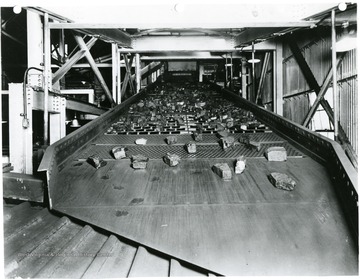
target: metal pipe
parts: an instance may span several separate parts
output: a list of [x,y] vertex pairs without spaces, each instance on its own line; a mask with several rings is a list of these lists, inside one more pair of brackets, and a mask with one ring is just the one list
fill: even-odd
[[28,72],[31,70],[37,70],[43,72],[43,69],[38,68],[34,67],[30,67],[25,71],[23,81],[23,114],[20,115],[23,116],[23,128],[28,128],[29,126],[29,121],[27,117],[28,113],[27,108],[27,99],[26,88],[28,76]]
[[333,81],[333,98],[334,102],[333,106],[334,116],[334,139],[337,140],[338,138],[338,133],[339,127],[338,129],[339,111],[339,99],[337,85],[337,76],[336,55],[336,36],[335,15],[335,10],[334,8],[331,12],[331,26],[332,34],[331,32],[332,44],[332,61]]

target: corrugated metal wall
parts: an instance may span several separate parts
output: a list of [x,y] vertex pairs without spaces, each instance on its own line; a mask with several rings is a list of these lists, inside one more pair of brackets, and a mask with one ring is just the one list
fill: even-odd
[[[355,152],[358,154],[358,95],[356,55],[356,50],[352,50],[346,54],[338,71],[338,86],[340,98],[340,124]],[[289,46],[283,42],[283,95],[284,99],[283,106],[283,116],[301,125],[311,106],[309,94],[314,94],[307,83]],[[318,83],[321,87],[332,66],[331,51],[331,32],[330,27],[319,27],[313,30],[307,30],[295,33],[292,39],[296,40],[299,47]],[[272,110],[273,104],[273,54],[272,52],[266,75],[262,95],[262,101],[267,109]],[[260,67],[256,69],[258,77],[260,74]],[[332,107],[332,98],[330,98],[329,102]],[[327,114],[322,113],[323,116]]]
[[[340,123],[357,155],[358,153],[358,113],[357,78],[356,49],[347,53],[338,72],[338,77],[340,101]],[[302,122],[310,107],[308,95],[310,89],[288,45],[284,42],[283,47],[283,79],[284,101],[284,116],[289,119],[298,123]],[[314,75],[319,85],[321,86],[326,76],[331,69],[331,37],[330,28],[317,28],[311,31],[309,30],[296,34],[297,43],[303,55]]]
[[[330,28],[323,29],[299,34],[295,37],[297,39],[297,43],[302,52],[303,55],[314,75],[319,85],[321,86],[327,74],[331,68],[331,39]],[[291,95],[307,91],[310,89],[288,45],[285,43],[283,46],[283,58],[284,56],[283,65],[284,77],[283,81],[284,97]]]
[[347,52],[342,63],[338,72],[338,83],[340,99],[340,124],[344,131],[349,141],[357,154],[358,154],[358,91],[357,76],[356,49],[351,51]]

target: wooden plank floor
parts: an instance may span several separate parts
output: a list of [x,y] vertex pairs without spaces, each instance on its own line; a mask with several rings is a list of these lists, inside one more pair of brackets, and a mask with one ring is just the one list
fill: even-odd
[[[56,210],[101,227],[152,248],[220,274],[229,275],[355,275],[358,271],[358,258],[355,244],[351,238],[328,175],[325,168],[310,158],[298,158],[290,159],[286,162],[269,162],[265,159],[248,158],[246,171],[242,175],[237,175],[230,181],[223,181],[211,171],[211,166],[217,162],[226,162],[233,167],[234,159],[192,159],[182,160],[179,166],[173,168],[168,166],[161,160],[150,160],[147,170],[135,170],[131,168],[129,160],[109,161],[105,167],[96,170],[86,162],[75,162],[64,169],[61,182],[62,191],[61,198],[53,205]],[[266,176],[273,171],[284,172],[293,177],[298,184],[292,193],[274,188]]]

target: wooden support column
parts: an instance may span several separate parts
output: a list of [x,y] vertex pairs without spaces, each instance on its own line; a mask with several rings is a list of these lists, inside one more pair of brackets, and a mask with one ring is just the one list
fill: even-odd
[[[333,69],[331,68],[327,75],[323,84],[321,87],[316,99],[315,99],[314,103],[307,114],[302,124],[303,126],[307,127],[316,112],[317,109],[324,97],[330,84],[331,84],[333,76]],[[342,53],[341,57],[338,58],[336,69],[337,67],[338,69],[346,53]]]
[[283,116],[283,52],[282,41],[277,41],[276,44],[276,49],[274,53],[274,65],[273,69],[274,83],[274,87],[273,106],[274,106],[273,111],[279,115]]
[[81,36],[75,34],[74,37],[80,48],[85,50],[85,56],[87,60],[99,81],[104,91],[106,96],[110,102],[111,105],[114,105],[115,103],[113,99],[112,95],[100,71],[97,66],[95,61],[92,56],[83,39]]
[[135,55],[135,69],[136,85],[136,93],[139,93],[141,89],[141,69],[140,58],[140,54],[138,53],[136,54]]
[[[52,82],[53,84],[60,80],[61,78],[65,76],[65,75],[72,67],[72,66],[76,64],[76,62],[83,58],[85,55],[86,49],[80,49],[79,51],[72,55],[72,57],[68,59],[66,63],[59,68],[55,73],[52,79]],[[97,40],[97,38],[91,38],[86,44],[87,49],[90,50]]]
[[49,121],[48,108],[48,104],[49,88],[51,91],[51,42],[50,35],[49,20],[49,16],[46,12],[44,15],[44,146],[47,146],[49,143]]
[[[296,43],[295,39],[291,36],[287,36],[286,41],[288,44],[300,68],[300,69],[304,76],[311,90],[312,89],[318,95],[320,91],[320,87],[307,62],[302,54],[300,49]],[[331,122],[334,123],[334,117],[332,108],[326,100],[322,99],[320,103],[323,107],[327,114]],[[335,60],[335,64],[336,66],[336,62]]]
[[255,99],[257,104],[258,100],[259,99],[262,97],[262,91],[264,83],[266,77],[267,69],[269,64],[270,56],[270,52],[266,52],[265,55],[262,69],[259,84],[257,90],[256,97]]

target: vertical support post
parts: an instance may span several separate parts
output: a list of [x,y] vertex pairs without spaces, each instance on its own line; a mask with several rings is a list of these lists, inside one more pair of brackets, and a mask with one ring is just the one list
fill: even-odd
[[252,58],[251,62],[252,68],[252,74],[251,76],[252,80],[252,84],[250,92],[251,92],[249,98],[249,99],[251,102],[255,102],[256,86],[255,66],[255,55],[254,42],[252,42]]
[[117,88],[117,83],[118,67],[119,67],[118,63],[118,59],[117,57],[118,53],[117,49],[118,49],[117,45],[114,43],[112,43],[112,96],[115,102],[118,103],[118,101],[117,96],[118,96],[117,92],[118,86]]
[[32,133],[33,129],[32,120],[32,113],[28,113],[27,118],[29,119],[29,124],[26,129],[23,126],[23,118],[21,115],[23,112],[23,106],[21,104],[25,101],[28,112],[32,111],[33,99],[32,101],[33,91],[31,88],[27,88],[26,95],[26,99],[24,101],[23,86],[24,85],[20,84],[9,83],[9,88],[9,111],[9,124],[10,160],[15,172],[29,174],[33,174],[33,140]]
[[36,13],[31,11],[27,11],[27,34],[32,34],[27,37],[27,67],[35,67],[40,68],[42,67],[43,59],[43,26],[41,20],[41,16]]
[[339,98],[337,86],[337,70],[336,49],[336,36],[335,15],[335,10],[334,8],[331,12],[331,27],[332,33],[331,31],[332,45],[332,60],[333,82],[333,95],[334,103],[333,107],[334,115],[334,139],[336,140],[338,139],[339,123]]
[[227,63],[228,58],[226,53],[225,64],[225,81],[224,88],[228,87],[227,86],[228,78],[228,70],[227,65],[228,61]]
[[231,63],[230,68],[230,87],[232,91],[234,89],[233,84],[233,61],[232,54],[231,52],[230,61],[230,65]]
[[[0,107],[2,107],[2,51],[1,53],[2,46],[1,33],[0,36]],[[0,265],[0,269],[3,270],[4,266],[4,265],[3,261]],[[3,135],[2,126],[1,124],[0,129],[0,135]],[[1,11],[1,7],[0,10],[0,22],[2,22]],[[2,146],[2,137],[0,137],[0,146]],[[2,117],[1,115],[1,119],[2,121]],[[1,211],[0,214],[2,213]]]
[[204,67],[204,65],[200,64],[199,67],[199,82],[203,82]]
[[[119,50],[118,50],[117,55],[117,57],[118,63],[117,61],[118,66],[117,71],[118,69],[117,76],[117,102],[119,105],[122,101],[121,96],[121,64],[120,66],[121,60],[121,54]],[[118,46],[117,48],[118,49]]]
[[135,69],[136,87],[136,93],[139,93],[141,89],[141,70],[140,55],[141,54],[137,53],[135,55]]
[[[59,52],[60,56],[61,64],[65,63],[65,59],[66,55],[65,50],[65,36],[64,29],[60,29],[59,32]],[[60,90],[63,89],[65,89],[65,77],[64,77],[58,82],[60,82],[59,86]]]
[[273,76],[274,78],[273,82],[274,86],[273,99],[273,104],[274,106],[273,111],[279,115],[283,116],[283,62],[283,53],[282,42],[277,40],[276,45],[276,49],[274,53],[274,59]]
[[49,80],[51,84],[51,76],[49,76],[51,73],[51,46],[50,35],[49,20],[49,16],[46,12],[44,15],[44,146],[48,145],[48,129],[49,125],[48,106],[49,84]]
[[246,67],[246,60],[247,59],[243,58],[241,60],[241,68],[242,88],[242,96],[245,100],[247,96],[247,84]]

